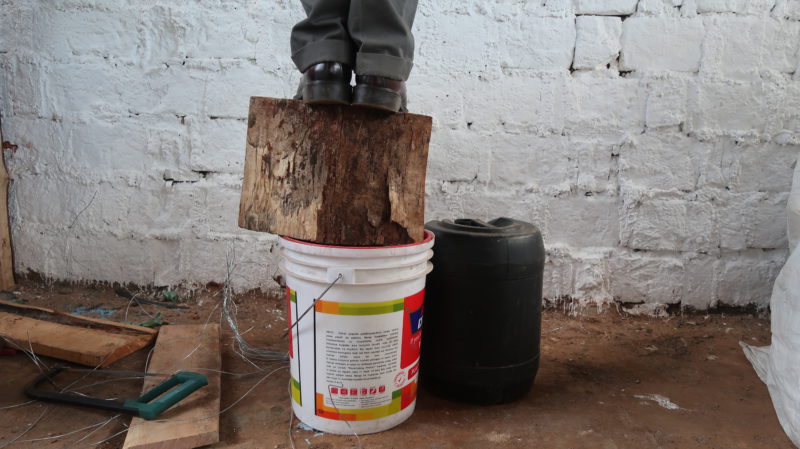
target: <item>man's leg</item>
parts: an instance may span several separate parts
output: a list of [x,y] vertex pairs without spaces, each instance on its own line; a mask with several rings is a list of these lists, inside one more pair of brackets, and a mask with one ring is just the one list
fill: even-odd
[[328,103],[350,103],[350,88],[351,68],[355,62],[355,49],[347,29],[347,20],[351,0],[300,0],[308,17],[293,27],[290,40],[293,62],[304,75],[296,98],[301,98],[309,102]]
[[357,83],[354,93],[354,104],[361,104],[391,110],[405,107],[405,86],[404,81],[408,79],[413,64],[414,40],[411,30],[417,6],[417,0],[352,0],[347,24],[349,33],[355,46],[356,53],[355,68]]
[[356,47],[355,72],[360,75],[375,75],[403,81],[408,79],[413,64],[414,40],[411,30],[417,7],[417,0],[352,0],[347,24],[350,36]]

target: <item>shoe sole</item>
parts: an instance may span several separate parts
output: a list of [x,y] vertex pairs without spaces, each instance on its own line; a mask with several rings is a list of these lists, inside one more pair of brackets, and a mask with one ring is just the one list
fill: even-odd
[[355,106],[371,108],[394,113],[398,111],[402,104],[402,98],[399,92],[391,89],[377,87],[364,85],[356,85],[353,92],[353,96],[352,105]]
[[312,82],[305,85],[302,92],[303,97],[303,101],[309,104],[350,104],[351,96],[351,88],[349,84],[323,81],[325,82]]

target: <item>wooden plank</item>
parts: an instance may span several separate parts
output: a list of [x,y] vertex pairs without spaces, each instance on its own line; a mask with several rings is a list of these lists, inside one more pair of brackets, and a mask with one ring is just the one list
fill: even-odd
[[38,355],[44,355],[93,367],[98,366],[105,367],[126,356],[150,344],[155,337],[151,333],[125,333],[77,326],[40,320],[11,313],[0,312],[0,336],[13,340],[18,347],[26,350],[31,349]]
[[310,106],[300,101],[252,97],[250,104],[244,173],[238,226],[251,230],[267,232],[324,244],[356,246],[375,246],[405,244],[423,240],[424,235],[425,178],[432,119],[426,116],[411,114],[387,114],[364,108],[332,105]]
[[2,132],[2,127],[0,123],[0,289],[5,290],[10,290],[14,288],[16,284],[14,278],[13,253],[9,223],[8,208],[8,192],[9,176],[5,166],[3,149],[5,148]]
[[[176,371],[197,371],[207,376],[209,381],[208,385],[198,390],[172,408],[160,415],[158,419],[167,421],[148,421],[138,418],[132,420],[122,449],[187,449],[211,444],[219,441],[220,381],[221,361],[218,324],[205,325],[162,325],[148,369],[151,373],[172,373]],[[147,378],[143,391],[147,391],[163,379]]]
[[140,326],[121,323],[66,313],[42,307],[23,304],[14,303],[0,299],[0,311],[4,311],[18,314],[28,316],[32,318],[42,318],[49,321],[56,321],[65,324],[71,324],[101,328],[113,329],[121,332],[130,331],[129,333],[144,334],[151,335],[153,340],[158,330]]

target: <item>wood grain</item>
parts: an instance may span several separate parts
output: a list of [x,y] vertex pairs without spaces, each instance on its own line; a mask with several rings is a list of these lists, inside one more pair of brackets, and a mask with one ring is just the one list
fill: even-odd
[[[162,325],[147,372],[158,373],[173,373],[177,371],[196,371],[208,376],[209,383],[160,415],[157,421],[148,421],[138,418],[133,418],[122,449],[187,449],[211,444],[219,441],[220,381],[221,360],[219,339],[220,332],[218,323],[205,325]],[[163,379],[149,378],[145,382],[143,391],[147,391]]]
[[0,300],[0,311],[2,311],[39,319],[66,324],[103,329],[109,329],[116,332],[143,335],[142,334],[150,335],[153,341],[158,333],[158,330],[136,325],[121,323],[113,321],[99,319],[57,311],[52,309],[31,305],[14,303],[9,301]]
[[388,114],[357,107],[329,105],[312,107],[300,101],[253,97],[250,103],[244,174],[238,226],[251,230],[267,232],[323,244],[355,246],[380,246],[412,243],[423,239],[426,164],[432,122],[430,117],[412,114]]
[[37,355],[44,355],[92,367],[99,366],[105,367],[126,356],[150,344],[154,338],[154,334],[144,333],[116,332],[106,329],[89,328],[40,320],[6,312],[0,312],[0,335],[14,342],[17,347],[26,350],[32,349]]

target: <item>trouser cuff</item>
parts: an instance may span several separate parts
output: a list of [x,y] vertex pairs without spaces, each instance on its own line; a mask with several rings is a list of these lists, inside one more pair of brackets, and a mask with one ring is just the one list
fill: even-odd
[[322,40],[308,44],[292,54],[292,59],[296,66],[301,72],[305,72],[312,65],[322,62],[336,62],[353,66],[355,61],[353,55],[354,51],[350,42],[339,40]]
[[367,53],[359,52],[356,56],[356,62],[355,71],[357,75],[369,75],[382,76],[388,78],[405,81],[408,79],[414,62],[410,59],[395,56],[377,53]]

